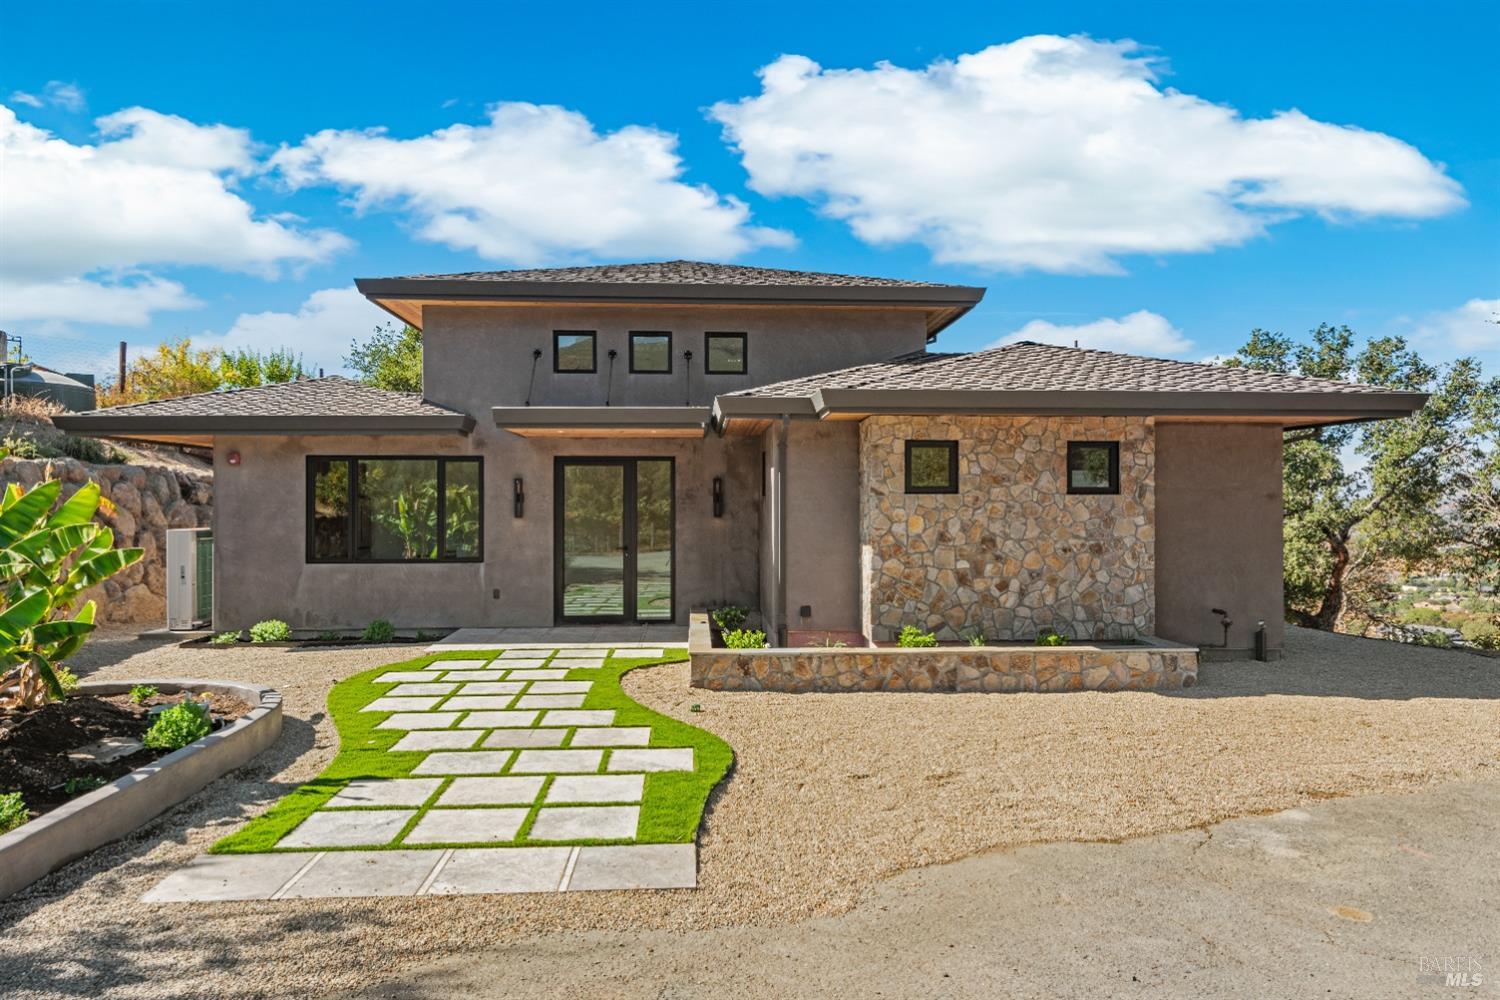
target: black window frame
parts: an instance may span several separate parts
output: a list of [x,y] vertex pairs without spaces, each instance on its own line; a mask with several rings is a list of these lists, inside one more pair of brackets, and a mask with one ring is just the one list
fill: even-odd
[[[941,439],[906,439],[904,451],[904,492],[908,494],[956,494],[959,490],[958,441]],[[942,486],[919,486],[912,483],[912,456],[914,448],[930,448],[939,446],[946,448],[948,455],[948,482]]]
[[[1073,495],[1118,495],[1120,491],[1119,452],[1119,441],[1102,441],[1080,440],[1067,442],[1064,475],[1067,493]],[[1075,487],[1072,480],[1073,457],[1076,451],[1082,448],[1101,448],[1107,448],[1109,452],[1109,484],[1104,487]]]
[[[674,364],[672,354],[673,336],[671,331],[640,330],[629,331],[628,362],[628,369],[630,374],[650,374],[669,375],[673,373]],[[650,337],[657,338],[664,337],[666,341],[666,367],[662,369],[642,369],[637,366],[636,355],[636,342],[638,337]]]
[[[319,454],[306,456],[305,499],[305,562],[316,565],[429,565],[484,562],[485,485],[483,456],[467,456],[424,454]],[[440,528],[439,555],[432,559],[387,559],[359,558],[354,554],[357,540],[355,528],[358,512],[358,471],[360,461],[431,461],[437,464],[437,518]],[[315,553],[314,510],[316,467],[319,462],[345,462],[348,466],[347,473],[348,489],[347,508],[346,555],[341,558],[318,557]],[[478,536],[474,556],[447,556],[446,489],[447,464],[456,462],[473,463],[478,467]]]
[[[594,330],[553,330],[553,370],[555,374],[596,374],[598,370],[598,332]],[[590,338],[591,354],[591,360],[590,367],[586,369],[574,368],[564,369],[560,367],[561,353],[560,338],[564,336],[586,336]]]
[[[722,331],[706,331],[704,337],[704,368],[705,374],[716,375],[749,375],[748,358],[748,335],[744,332]],[[711,368],[711,361],[712,353],[710,347],[711,341],[717,338],[737,338],[740,342],[740,351],[742,362],[741,370],[724,370]]]

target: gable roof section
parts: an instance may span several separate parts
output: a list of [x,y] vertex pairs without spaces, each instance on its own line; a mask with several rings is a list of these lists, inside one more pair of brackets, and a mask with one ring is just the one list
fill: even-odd
[[475,421],[466,414],[425,401],[420,394],[382,390],[338,375],[321,378],[200,394],[120,406],[55,417],[53,422],[64,431],[101,436],[202,444],[216,434],[469,433]]
[[1374,386],[1249,369],[1026,342],[970,353],[918,352],[878,362],[744,390],[719,397],[715,410],[719,420],[787,413],[824,417],[876,413],[1052,413],[1262,417],[1314,423],[1407,416],[1424,405],[1426,394],[1393,391]]
[[926,310],[929,336],[933,336],[983,298],[983,288],[919,281],[678,260],[674,261],[357,279],[355,284],[365,296],[404,322],[421,327],[425,305],[497,302],[553,302],[621,304],[824,305],[852,305],[920,308]]

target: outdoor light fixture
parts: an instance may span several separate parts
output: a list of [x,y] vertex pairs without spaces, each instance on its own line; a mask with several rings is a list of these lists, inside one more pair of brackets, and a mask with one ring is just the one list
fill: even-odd
[[523,481],[522,477],[515,477],[513,481],[514,509],[514,518],[522,518],[524,510],[524,496]]
[[227,463],[232,466],[237,466],[241,464],[241,454],[237,451],[229,451],[226,457]]
[[712,508],[714,517],[719,518],[723,516],[724,493],[724,486],[723,477],[719,476],[714,476],[712,482]]

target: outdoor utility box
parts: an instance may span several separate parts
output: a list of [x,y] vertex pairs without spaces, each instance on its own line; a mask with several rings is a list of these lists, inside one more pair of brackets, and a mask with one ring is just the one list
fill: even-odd
[[208,627],[212,619],[213,595],[213,537],[211,528],[167,529],[166,536],[167,607],[169,630],[191,630]]

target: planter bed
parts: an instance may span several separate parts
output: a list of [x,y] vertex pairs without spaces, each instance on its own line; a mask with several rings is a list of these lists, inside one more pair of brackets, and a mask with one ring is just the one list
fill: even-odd
[[334,639],[304,638],[280,642],[264,642],[256,643],[244,638],[232,644],[216,645],[211,642],[212,636],[204,635],[182,641],[179,646],[223,650],[231,650],[251,647],[259,649],[278,648],[294,649],[305,648],[337,648],[427,644],[437,642],[452,632],[452,629],[425,631],[421,637],[413,635],[404,636],[398,635],[385,642],[365,642],[356,635]]
[[716,690],[761,690],[791,692],[898,691],[994,692],[1145,689],[1189,687],[1196,683],[1198,649],[1145,636],[1126,643],[1079,643],[1062,646],[1038,646],[1018,643],[980,646],[952,645],[922,648],[875,646],[727,649],[714,646],[705,613],[690,615],[691,685]]
[[[281,730],[281,696],[270,688],[231,682],[170,678],[119,682],[83,682],[76,697],[30,714],[11,726],[0,743],[1,791],[22,791],[37,817],[0,837],[0,899],[69,861],[127,834],[240,765],[277,740]],[[69,760],[67,752],[109,736],[139,739],[147,727],[145,707],[133,706],[126,696],[135,684],[155,686],[161,694],[154,701],[174,702],[183,691],[210,701],[215,727],[208,735],[176,751],[140,750],[101,765]],[[58,788],[69,777],[95,777],[109,780],[104,786],[71,797]],[[23,741],[40,745],[40,751],[23,748]],[[33,804],[28,788],[40,797]]]

